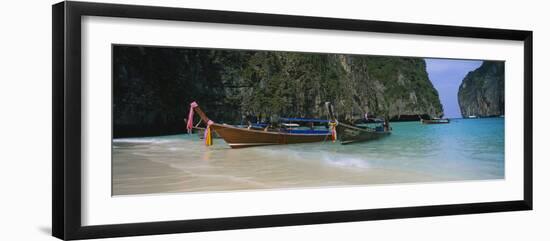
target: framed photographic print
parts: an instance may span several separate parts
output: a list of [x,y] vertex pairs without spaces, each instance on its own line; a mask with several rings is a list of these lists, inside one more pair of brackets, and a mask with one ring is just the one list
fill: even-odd
[[62,239],[78,239],[314,224],[524,210],[532,210],[532,31],[527,31],[237,12],[65,1],[53,6],[53,235]]

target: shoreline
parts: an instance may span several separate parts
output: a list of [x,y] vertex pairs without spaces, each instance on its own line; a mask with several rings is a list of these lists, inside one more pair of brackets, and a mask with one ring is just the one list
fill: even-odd
[[[319,162],[307,162],[292,160],[274,160],[262,161],[266,168],[252,168],[240,167],[233,170],[228,169],[232,166],[239,166],[238,160],[222,161],[211,161],[206,159],[186,160],[182,167],[159,160],[152,160],[151,157],[128,152],[119,152],[124,149],[147,146],[149,144],[141,143],[117,142],[118,147],[113,149],[113,165],[112,196],[172,193],[198,193],[236,191],[251,191],[274,190],[305,188],[333,188],[355,186],[409,184],[465,180],[464,178],[448,177],[438,177],[423,173],[383,168],[356,168],[348,166],[337,166]],[[245,167],[249,161],[244,159]],[[284,164],[278,165],[272,162],[279,162]],[[292,164],[292,171],[287,167]]]

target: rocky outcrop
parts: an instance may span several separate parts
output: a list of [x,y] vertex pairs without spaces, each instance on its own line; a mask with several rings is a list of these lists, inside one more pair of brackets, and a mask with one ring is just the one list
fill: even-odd
[[[438,94],[429,79],[426,70],[426,64],[424,60],[420,58],[391,57],[371,56],[348,55],[341,57],[347,60],[341,64],[347,66],[347,80],[351,83],[345,92],[350,94],[351,99],[346,103],[342,103],[338,109],[346,110],[346,118],[351,119],[359,118],[363,113],[368,112],[374,115],[381,116],[385,116],[395,120],[421,116],[440,117],[443,115],[443,110]],[[348,109],[351,105],[355,109]]]
[[504,105],[505,101],[504,94],[504,62],[492,61],[484,61],[482,65],[477,69],[468,73],[463,80],[458,93],[458,98],[462,116],[465,117],[473,116],[482,117],[488,117],[504,115]]
[[325,118],[327,114],[324,105],[325,100],[332,102],[339,118],[350,120],[362,118],[366,112],[373,116],[382,116],[394,119],[422,115],[436,117],[443,116],[443,110],[437,93],[428,78],[425,61],[419,58],[392,57],[284,52],[243,51],[115,46],[113,50],[113,104],[114,136],[145,135],[176,133],[184,130],[189,103],[195,99],[213,120],[223,123],[240,123],[243,117],[259,117],[265,121],[274,120],[281,116],[298,117]]

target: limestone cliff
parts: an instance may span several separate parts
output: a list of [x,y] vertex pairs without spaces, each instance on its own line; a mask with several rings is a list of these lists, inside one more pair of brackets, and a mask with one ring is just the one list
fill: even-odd
[[113,113],[115,137],[133,135],[154,135],[180,132],[184,130],[189,103],[195,99],[212,119],[221,123],[240,123],[244,115],[258,117],[265,121],[274,120],[280,116],[293,117],[326,118],[325,101],[332,102],[339,118],[349,120],[362,118],[366,114],[397,119],[407,116],[427,115],[433,117],[443,116],[443,110],[437,93],[428,78],[425,61],[420,58],[392,57],[264,51],[247,51],[121,46],[114,46],[113,51]]
[[462,116],[465,117],[473,116],[482,117],[487,117],[504,115],[504,105],[505,101],[504,94],[504,62],[490,61],[484,61],[482,65],[477,69],[468,73],[463,80],[458,93],[458,98]]

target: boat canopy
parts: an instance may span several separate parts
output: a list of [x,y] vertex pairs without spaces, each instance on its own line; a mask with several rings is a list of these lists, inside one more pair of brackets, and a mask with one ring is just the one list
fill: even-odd
[[280,118],[280,121],[283,122],[312,122],[323,123],[327,123],[331,121],[322,119],[304,118]]
[[264,128],[270,125],[266,123],[255,123],[250,126],[260,128]]
[[288,129],[286,130],[282,130],[283,132],[293,134],[305,134],[322,135],[329,135],[331,132],[328,130],[304,130],[292,129]]

